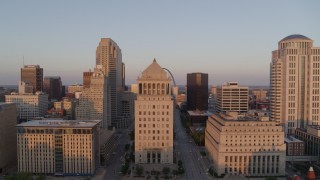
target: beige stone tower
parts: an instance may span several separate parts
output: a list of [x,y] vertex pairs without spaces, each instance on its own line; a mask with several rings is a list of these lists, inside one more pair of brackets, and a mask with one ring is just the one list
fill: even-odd
[[138,79],[139,92],[137,96],[137,100],[135,102],[135,159],[136,163],[173,163],[173,101],[171,95],[171,86],[170,88],[171,79],[164,70],[158,64],[155,59],[152,64],[142,72],[142,74]]
[[320,125],[320,47],[313,47],[313,41],[307,37],[300,35],[291,35],[281,40],[278,44],[278,50],[272,51],[272,61],[270,67],[270,96],[271,100],[270,109],[270,119],[284,126],[287,134],[292,134],[294,129],[298,127],[306,127],[306,125]]
[[123,76],[122,69],[123,71],[122,56],[121,50],[119,47],[111,38],[102,38],[98,45],[96,51],[96,65],[101,65],[104,73],[108,78],[108,87],[107,100],[109,105],[108,110],[111,114],[111,124],[117,128],[121,128],[118,117],[121,111],[121,93],[123,90]]

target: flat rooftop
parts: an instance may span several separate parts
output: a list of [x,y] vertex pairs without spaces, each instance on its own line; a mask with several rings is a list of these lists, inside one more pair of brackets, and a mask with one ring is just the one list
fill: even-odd
[[16,125],[16,127],[42,127],[59,128],[91,128],[95,126],[102,121],[100,120],[33,120],[20,124]]
[[304,142],[300,140],[293,137],[294,136],[290,136],[288,137],[287,137],[283,140],[288,143],[293,142]]
[[209,114],[205,111],[187,111],[190,116],[209,116]]

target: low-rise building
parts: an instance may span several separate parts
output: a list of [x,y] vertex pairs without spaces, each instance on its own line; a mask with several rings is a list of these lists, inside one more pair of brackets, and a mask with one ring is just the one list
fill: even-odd
[[81,175],[83,176],[94,175],[100,164],[99,132],[101,127],[101,120],[74,120],[70,121],[66,120],[33,120],[17,125],[17,144],[18,172],[25,172],[45,174],[64,175]]
[[281,126],[277,126],[276,122],[266,121],[260,121],[255,118],[246,117],[242,116],[238,118],[237,113],[230,113],[226,114],[219,114],[221,115],[214,114],[209,117],[207,121],[205,136],[205,146],[208,153],[213,162],[213,166],[218,176],[228,174],[237,175],[242,174],[246,176],[281,176],[285,175],[286,148],[284,142],[284,132]]
[[304,142],[300,140],[293,137],[294,136],[290,136],[285,138],[286,148],[286,155],[289,156],[303,156],[304,154]]
[[318,125],[310,125],[312,126],[307,126],[307,129],[299,128],[298,128],[294,131],[295,137],[296,138],[303,141],[305,146],[305,155],[314,156],[318,156],[318,157],[320,161],[320,126]]

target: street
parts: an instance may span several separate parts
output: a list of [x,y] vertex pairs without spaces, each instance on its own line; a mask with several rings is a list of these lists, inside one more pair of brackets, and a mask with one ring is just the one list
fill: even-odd
[[123,157],[125,152],[124,151],[125,144],[129,144],[128,143],[130,140],[128,133],[131,132],[133,125],[131,125],[130,128],[126,129],[119,130],[117,133],[118,138],[116,141],[117,143],[115,149],[114,149],[112,157],[111,156],[109,160],[106,161],[105,175],[104,173],[103,179],[108,179],[117,180],[121,179],[122,175],[121,172],[122,164],[125,162],[120,161],[120,157],[122,156]]
[[176,138],[174,142],[175,142],[175,151],[177,159],[182,161],[185,169],[184,179],[188,179],[192,180],[197,179],[201,180],[212,179],[212,178],[208,173],[207,175],[207,170],[209,167],[209,163],[207,158],[202,158],[201,154],[200,153],[199,148],[185,131],[185,130],[182,125],[180,119],[180,111],[177,109],[175,109],[175,126]]

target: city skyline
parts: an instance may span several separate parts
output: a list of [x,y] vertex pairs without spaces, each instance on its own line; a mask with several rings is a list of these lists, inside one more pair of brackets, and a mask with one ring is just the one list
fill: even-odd
[[243,85],[269,85],[269,67],[271,56],[271,51],[277,48],[275,42],[279,42],[282,38],[294,34],[301,34],[315,41],[314,46],[319,47],[320,37],[317,31],[320,29],[320,24],[316,22],[320,14],[317,10],[320,2],[312,1],[305,3],[301,1],[261,2],[248,1],[238,2],[216,2],[206,1],[202,3],[177,1],[152,2],[144,1],[140,3],[132,2],[91,2],[77,1],[76,7],[74,1],[70,1],[62,3],[31,1],[35,3],[11,1],[3,3],[0,9],[0,20],[2,24],[0,47],[0,85],[16,85],[19,80],[19,72],[23,64],[39,64],[44,70],[44,76],[60,76],[64,85],[82,83],[82,72],[94,69],[96,43],[102,38],[112,38],[120,46],[126,66],[127,85],[134,83],[143,68],[147,66],[150,60],[156,58],[166,68],[172,72],[178,84],[186,84],[186,73],[201,72],[209,74],[209,84],[220,85],[224,82],[231,81],[236,81]]

